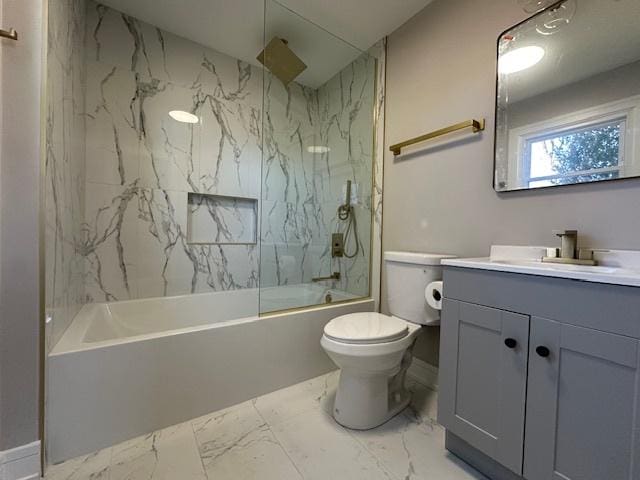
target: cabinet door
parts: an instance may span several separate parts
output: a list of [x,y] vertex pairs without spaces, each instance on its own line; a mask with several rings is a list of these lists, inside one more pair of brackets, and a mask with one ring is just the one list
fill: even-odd
[[527,401],[524,476],[529,480],[636,480],[640,478],[640,435],[638,391],[639,369],[638,357],[639,343],[636,339],[568,325],[534,317],[531,321],[529,372]]
[[486,307],[445,299],[443,309],[441,329],[439,412],[439,422],[449,430],[479,450],[518,474],[522,472],[523,438],[529,327],[529,317]]

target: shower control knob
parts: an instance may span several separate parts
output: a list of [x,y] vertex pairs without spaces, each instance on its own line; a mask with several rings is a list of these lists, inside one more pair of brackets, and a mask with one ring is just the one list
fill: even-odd
[[504,343],[508,348],[513,349],[517,346],[517,342],[515,339],[511,338],[506,338],[504,341]]

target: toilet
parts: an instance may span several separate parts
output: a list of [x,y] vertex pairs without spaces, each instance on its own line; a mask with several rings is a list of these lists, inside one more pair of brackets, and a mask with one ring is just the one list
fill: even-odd
[[439,325],[440,313],[426,304],[426,287],[433,281],[440,280],[442,275],[441,260],[454,256],[434,254],[406,252],[384,252],[384,259],[387,279],[388,304],[391,315],[369,312],[355,313],[341,316],[332,320],[325,326],[321,344],[328,355],[341,370],[333,411],[333,416],[338,423],[348,428],[362,430],[370,429],[381,425],[404,409],[410,401],[410,394],[405,387],[405,376],[412,359],[412,348],[424,325]]

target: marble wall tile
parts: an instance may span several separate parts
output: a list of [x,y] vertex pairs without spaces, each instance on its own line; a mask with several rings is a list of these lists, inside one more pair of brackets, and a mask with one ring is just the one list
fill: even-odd
[[[57,248],[57,257],[48,253],[48,270],[70,288],[51,288],[51,302],[70,310],[63,315],[71,319],[83,301],[107,301],[240,288],[265,287],[309,282],[311,278],[341,271],[343,280],[333,286],[357,295],[369,294],[372,209],[378,208],[372,197],[374,144],[371,124],[375,111],[375,57],[366,53],[317,90],[293,83],[287,88],[266,73],[263,110],[263,73],[260,69],[174,35],[90,0],[86,4],[86,20],[78,20],[73,61],[88,73],[64,78],[66,63],[49,62],[60,100],[52,96],[49,134],[51,157],[66,159],[51,163],[48,198],[63,196],[62,200],[48,202],[48,229],[55,240],[47,243],[47,249]],[[258,201],[259,245],[194,245],[189,238],[188,193],[197,193],[254,198]],[[336,218],[337,207],[344,202],[344,184],[349,178],[358,189],[356,212],[360,252],[355,259],[330,259],[330,233],[346,230],[348,224]],[[197,116],[198,124],[178,123],[167,114],[172,110],[184,110]],[[71,140],[63,122],[54,121],[61,115],[72,116],[77,125]],[[248,223],[232,212],[228,219],[237,231],[249,232]],[[328,145],[329,153],[310,153],[308,146]],[[71,96],[61,91],[62,80],[75,87]],[[79,9],[80,0],[64,0]],[[62,98],[76,98],[75,103],[63,103]],[[85,44],[79,40],[86,30]]]
[[178,122],[169,116],[169,112],[174,110],[190,112],[194,112],[198,93],[171,83],[156,80],[144,81],[138,77],[137,92],[137,102],[140,113],[139,131],[141,139],[140,160],[140,183],[142,187],[181,191],[198,191],[198,178],[200,158],[200,140],[201,132],[198,125]]
[[[86,57],[89,71],[87,89],[87,188],[96,193],[86,201],[84,249],[87,295],[93,301],[116,300],[257,287],[259,249],[254,245],[192,245],[188,238],[188,193],[197,192],[258,198],[260,188],[262,76],[259,69],[169,33],[90,0],[88,4]],[[187,111],[199,117],[196,124],[179,123],[169,116],[171,110]],[[249,225],[234,225],[249,232]]]
[[[225,93],[221,96],[216,94],[200,94],[197,111],[201,121],[200,128],[200,165],[198,191],[223,195],[259,198],[260,194],[261,150],[261,106],[255,104],[255,98],[261,90],[261,80],[258,85],[257,80],[261,79],[261,72],[253,66],[249,70],[237,72],[241,76],[235,79],[240,84],[233,93]],[[241,75],[250,75],[252,79],[251,83],[243,84]],[[228,101],[224,95],[232,97]]]
[[215,244],[236,244],[240,243],[251,244],[257,243],[257,210],[258,200],[222,196],[191,194],[189,198],[188,215],[188,239],[189,243]]
[[132,102],[137,86],[135,74],[127,70],[99,62],[87,62],[87,83],[90,87],[86,93],[86,182],[116,185],[128,185],[140,177],[139,152],[140,143],[139,128],[140,111],[137,104]]
[[47,314],[53,320],[48,322],[46,336],[47,350],[51,349],[64,332],[85,301],[84,294],[83,262],[78,245],[82,229],[85,192],[84,180],[85,174],[85,97],[86,69],[84,65],[85,4],[83,0],[60,0],[51,4],[48,13],[47,98],[45,193],[45,298]]
[[139,188],[136,184],[124,186],[94,183],[86,183],[87,193],[85,209],[85,219],[80,251],[85,259],[85,286],[87,299],[92,302],[101,302],[137,298],[138,289],[137,276],[137,261],[139,253],[137,235]]
[[[334,271],[342,272],[342,280],[333,286],[364,297],[369,294],[369,268],[370,256],[373,159],[373,121],[375,73],[375,58],[365,54],[315,91],[294,85],[285,90],[278,81],[268,76],[265,93],[263,182],[262,193],[262,255],[261,286],[268,286],[308,282],[314,277],[325,276]],[[360,250],[355,259],[332,259],[330,249],[331,232],[346,232],[348,224],[337,219],[337,208],[345,199],[344,189],[347,180],[351,180],[358,191],[358,203],[355,207]],[[323,153],[309,153],[308,146],[328,146],[330,151]]]
[[345,182],[351,179],[353,190],[357,189],[355,208],[356,226],[351,225],[351,236],[346,239],[347,253],[353,253],[356,239],[352,231],[357,230],[359,252],[354,258],[332,259],[331,271],[340,271],[342,275],[338,288],[359,296],[369,295],[370,281],[372,216],[372,193],[374,133],[372,127],[374,107],[376,60],[370,54],[364,54],[319,88],[320,142],[330,148],[323,173],[320,178],[323,183],[321,190],[325,193],[326,202],[323,206],[329,219],[330,231],[346,233],[349,227],[348,222],[337,218],[337,207],[345,201]]

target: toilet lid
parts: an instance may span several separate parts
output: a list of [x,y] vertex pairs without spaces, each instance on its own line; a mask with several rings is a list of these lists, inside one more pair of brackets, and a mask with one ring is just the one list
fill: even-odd
[[383,343],[398,340],[408,335],[408,327],[407,322],[401,319],[373,312],[363,312],[344,315],[331,320],[324,328],[324,334],[331,339],[344,343],[365,344]]

